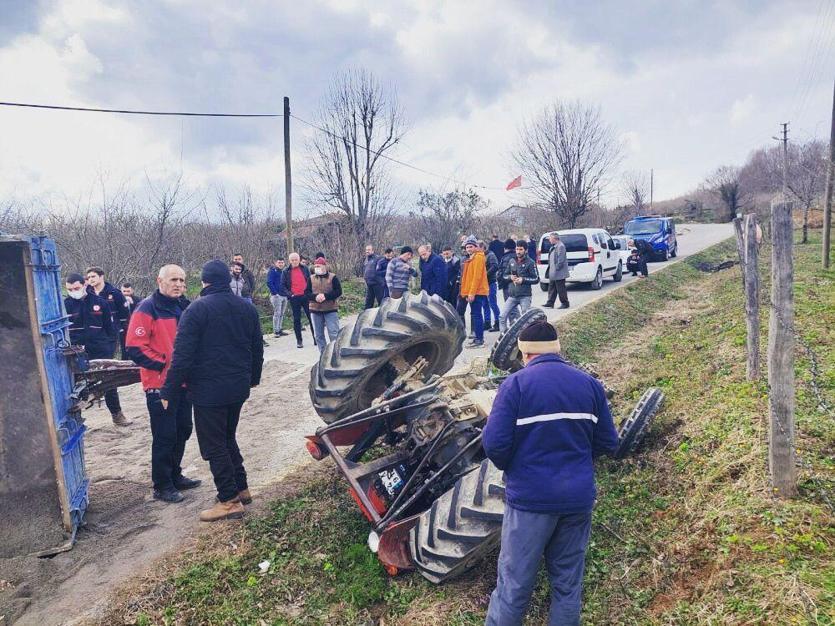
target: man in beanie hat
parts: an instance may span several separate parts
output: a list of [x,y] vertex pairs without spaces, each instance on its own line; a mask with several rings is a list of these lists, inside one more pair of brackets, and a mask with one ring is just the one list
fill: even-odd
[[401,298],[404,292],[408,290],[410,276],[417,276],[417,272],[411,265],[411,261],[413,257],[413,251],[410,246],[406,245],[401,247],[399,256],[392,259],[388,264],[386,271],[386,281],[390,298]]
[[342,296],[342,289],[339,279],[329,270],[326,258],[322,257],[316,259],[314,263],[314,275],[310,278],[311,284],[311,292],[308,296],[310,301],[309,306],[317,345],[319,352],[323,352],[327,343],[325,339],[325,327],[330,341],[335,341],[339,330],[338,305],[337,300]]
[[200,520],[206,522],[243,517],[243,505],[251,502],[243,459],[236,441],[236,431],[243,403],[249,396],[251,387],[259,385],[263,363],[263,340],[257,311],[252,304],[234,295],[230,288],[228,266],[221,261],[215,260],[204,265],[201,277],[203,285],[200,297],[180,315],[170,368],[160,392],[163,408],[168,409],[168,403],[177,398],[182,387],[186,386],[188,398],[193,404],[195,429],[202,458],[208,461],[217,490],[217,504],[200,513]]
[[526,367],[510,376],[501,384],[483,432],[483,446],[489,459],[505,473],[506,496],[496,588],[491,595],[486,624],[496,626],[522,624],[536,580],[540,561],[544,555],[551,588],[550,624],[571,625],[580,623],[580,617],[584,560],[591,527],[591,513],[596,494],[592,459],[599,454],[611,454],[617,449],[618,438],[601,383],[591,376],[571,366],[559,355],[560,345],[556,329],[546,321],[532,323],[519,334],[518,345]]
[[469,259],[462,265],[458,312],[462,316],[466,310],[466,306],[470,305],[471,323],[473,339],[467,346],[472,348],[484,346],[484,324],[483,311],[489,292],[485,255],[474,236],[470,235],[464,241],[464,247]]

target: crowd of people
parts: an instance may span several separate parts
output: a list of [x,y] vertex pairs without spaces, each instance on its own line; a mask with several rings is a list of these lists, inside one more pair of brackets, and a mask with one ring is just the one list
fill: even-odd
[[[90,359],[113,359],[118,344],[122,355],[138,364],[150,421],[153,498],[166,504],[183,502],[183,492],[201,485],[201,481],[184,475],[181,465],[186,444],[194,429],[201,456],[208,462],[217,493],[215,504],[200,512],[199,519],[208,522],[242,517],[253,499],[236,434],[243,404],[261,378],[264,345],[258,312],[252,301],[256,279],[238,254],[229,263],[213,259],[202,267],[200,296],[192,303],[186,296],[187,278],[184,268],[171,264],[160,267],[153,294],[141,300],[127,282],[118,289],[105,280],[104,271],[97,266],[65,277],[71,343],[84,345]],[[578,623],[585,551],[589,538],[594,490],[592,456],[615,451],[618,439],[600,383],[562,360],[556,327],[540,321],[522,330],[518,342],[525,368],[509,377],[500,388],[483,433],[484,453],[505,473],[507,486],[497,586],[490,599],[486,624],[522,623],[543,554],[552,586],[551,623]],[[463,235],[458,255],[450,245],[437,254],[428,242],[417,247],[419,261],[414,268],[412,247],[386,248],[381,256],[368,244],[361,272],[366,286],[365,308],[373,308],[388,298],[400,299],[418,277],[421,290],[450,302],[464,322],[469,308],[471,332],[469,348],[484,345],[484,333],[503,330],[531,306],[533,284],[539,283],[535,243],[532,255],[529,240],[493,237],[489,244],[472,235]],[[324,253],[317,253],[311,265],[296,252],[275,260],[267,275],[275,336],[283,336],[282,323],[289,302],[297,346],[303,348],[302,315],[306,317],[320,352],[339,332],[338,302],[343,290]],[[565,286],[568,270],[565,247],[557,234],[551,234],[546,277],[549,284],[547,306],[569,307]],[[108,391],[104,399],[116,426],[128,426],[116,390]],[[640,253],[634,271],[646,271]],[[564,385],[541,384],[545,381],[562,380]]]

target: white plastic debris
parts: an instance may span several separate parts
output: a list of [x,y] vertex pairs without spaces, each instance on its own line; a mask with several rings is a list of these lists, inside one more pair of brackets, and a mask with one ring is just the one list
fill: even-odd
[[270,566],[270,561],[268,560],[264,560],[258,564],[261,573],[263,574],[267,572]]

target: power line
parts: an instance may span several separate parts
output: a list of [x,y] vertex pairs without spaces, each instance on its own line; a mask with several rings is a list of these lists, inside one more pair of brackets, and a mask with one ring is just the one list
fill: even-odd
[[249,118],[280,118],[284,115],[275,113],[231,113],[197,112],[154,111],[138,110],[112,109],[50,105],[14,102],[0,102],[0,106],[54,110],[108,113],[138,115],[165,116],[208,117]]
[[[71,111],[138,115],[163,116],[201,117],[250,118],[283,118],[284,114],[274,113],[227,113],[205,112],[157,111],[81,107],[0,101],[0,106],[37,109],[44,110]],[[365,150],[383,159],[412,170],[466,187],[488,191],[506,191],[505,187],[495,187],[473,184],[447,175],[439,174],[390,156],[337,134],[330,130],[292,114],[289,116],[310,127],[325,133],[336,139],[347,142],[356,147]],[[520,187],[529,190],[544,186],[542,185]]]
[[[306,125],[341,141],[346,142],[358,148],[365,150],[381,158],[399,165],[427,175],[456,183],[465,187],[490,191],[506,191],[506,187],[495,187],[473,184],[467,182],[450,176],[436,173],[393,157],[387,155],[366,145],[358,143],[346,137],[339,135],[328,129],[291,114],[292,118]],[[521,189],[531,189],[539,186],[528,186]]]
[[366,145],[359,144],[352,140],[343,136],[339,135],[328,129],[303,119],[291,113],[291,117],[304,124],[337,139],[367,151],[374,155],[399,165],[427,175],[454,182],[464,186],[486,190],[493,190],[497,191],[504,190],[503,188],[490,187],[481,185],[472,185],[464,181],[456,179],[450,176],[439,174],[387,155]]

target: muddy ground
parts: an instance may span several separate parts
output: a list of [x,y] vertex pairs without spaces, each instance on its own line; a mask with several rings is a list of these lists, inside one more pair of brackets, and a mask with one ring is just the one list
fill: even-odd
[[[200,458],[195,436],[188,441],[183,464],[185,474],[203,480],[201,487],[185,493],[187,501],[173,505],[151,500],[150,471],[150,432],[143,391],[138,384],[121,390],[122,407],[132,424],[126,428],[115,428],[105,407],[94,407],[84,413],[88,430],[85,446],[86,464],[91,482],[89,509],[73,550],[48,559],[25,557],[0,560],[0,623],[44,626],[70,623],[84,615],[95,615],[106,598],[104,591],[148,567],[155,559],[190,541],[201,530],[196,513],[211,505],[215,493],[207,464]],[[254,494],[290,471],[300,461],[305,436],[321,425],[311,406],[307,391],[309,367],[269,360],[260,386],[255,388],[242,413],[238,437]]]

